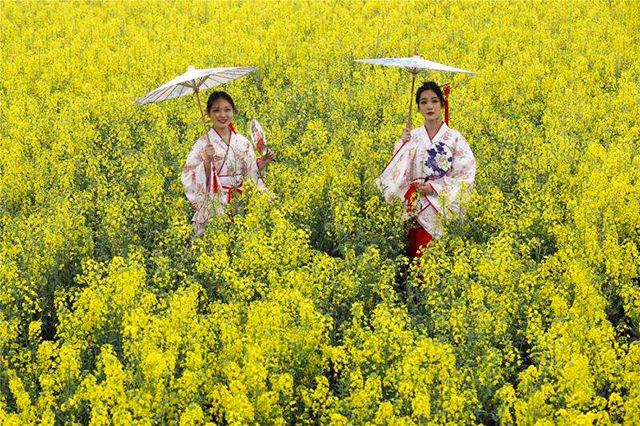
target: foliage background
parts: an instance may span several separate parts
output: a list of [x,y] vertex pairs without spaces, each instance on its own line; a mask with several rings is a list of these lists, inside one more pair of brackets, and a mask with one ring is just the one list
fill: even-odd
[[[640,234],[639,75],[640,5],[635,1],[508,2],[336,1],[4,2],[0,4],[0,423],[114,423],[162,424],[331,423],[419,424],[424,423],[640,423],[640,282],[638,274]],[[479,72],[475,77],[424,76],[453,86],[451,125],[468,139],[479,163],[476,184],[466,222],[449,224],[445,237],[432,245],[421,263],[408,265],[398,207],[385,205],[373,184],[403,126],[410,80],[399,71],[353,63],[356,58],[406,56],[416,51],[430,59]],[[227,86],[239,105],[238,128],[254,117],[261,121],[280,160],[270,166],[267,183],[279,198],[273,202],[251,190],[244,199],[244,214],[231,223],[220,220],[188,251],[190,209],[179,181],[181,167],[202,126],[190,97],[139,108],[133,100],[184,71],[188,67],[256,65],[260,72]]]

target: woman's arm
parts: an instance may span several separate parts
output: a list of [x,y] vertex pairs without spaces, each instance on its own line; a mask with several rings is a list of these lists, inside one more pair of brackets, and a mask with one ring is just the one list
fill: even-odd
[[204,203],[206,196],[207,190],[211,183],[210,178],[212,156],[211,152],[206,149],[206,144],[200,138],[194,145],[187,159],[181,175],[181,181],[185,189],[185,195],[197,211]]
[[376,180],[376,185],[383,194],[387,202],[391,202],[394,198],[409,199],[416,187],[412,182],[416,178],[414,165],[416,144],[411,140],[411,132],[405,128],[400,138],[394,147],[394,152],[392,157],[380,175]]
[[[245,178],[249,178],[253,180],[260,189],[267,189],[263,181],[261,171],[263,171],[259,168],[260,162],[256,158],[255,152],[251,144],[248,140],[246,140],[245,153],[242,158],[242,173]],[[265,164],[263,167],[267,165]]]

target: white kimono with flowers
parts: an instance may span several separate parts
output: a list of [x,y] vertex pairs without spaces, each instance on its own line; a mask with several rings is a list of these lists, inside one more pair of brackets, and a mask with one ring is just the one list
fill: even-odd
[[[436,239],[442,235],[441,216],[449,217],[461,215],[462,203],[468,200],[474,182],[476,161],[467,141],[456,131],[443,124],[433,139],[428,136],[425,126],[420,127],[412,130],[410,142],[404,143],[399,140],[394,149],[394,155],[376,182],[377,187],[382,191],[388,203],[395,197],[404,200],[405,212],[405,220],[412,218]],[[434,191],[433,196],[421,196],[410,205],[406,197],[414,184],[422,184],[426,182],[430,183]],[[441,176],[434,173],[430,164],[434,167],[441,166]],[[438,151],[447,153],[441,156]]]
[[223,141],[219,134],[212,128],[208,134],[215,151],[210,169],[205,170],[205,149],[208,143],[206,135],[204,135],[196,141],[188,157],[181,176],[187,198],[192,204],[195,210],[192,220],[197,231],[203,232],[205,224],[212,214],[220,216],[225,215],[225,211],[232,198],[242,193],[243,181],[247,178],[252,179],[260,189],[266,190],[258,169],[254,150],[248,139],[243,136],[231,131],[229,144]]

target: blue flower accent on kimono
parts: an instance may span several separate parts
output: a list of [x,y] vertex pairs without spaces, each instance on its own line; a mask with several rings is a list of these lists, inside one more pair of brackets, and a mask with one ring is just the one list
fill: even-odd
[[434,145],[430,148],[426,150],[428,157],[424,162],[425,180],[431,180],[443,177],[451,167],[453,159],[453,155],[450,149],[446,144],[439,142]]

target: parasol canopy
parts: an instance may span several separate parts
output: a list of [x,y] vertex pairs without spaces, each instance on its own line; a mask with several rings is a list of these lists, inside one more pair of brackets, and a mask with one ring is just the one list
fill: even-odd
[[[476,72],[453,67],[443,64],[427,60],[421,57],[416,53],[413,57],[393,58],[363,59],[356,60],[356,62],[385,66],[398,67],[405,69],[413,76],[410,97],[409,110],[407,124],[411,128],[411,117],[413,101],[413,94],[415,86],[415,80],[418,73],[425,71],[435,71],[468,74],[472,75]],[[448,96],[450,92],[448,86],[444,87],[445,99],[445,122],[449,122],[448,105]]]
[[163,101],[205,90],[231,81],[249,74],[255,72],[256,67],[232,67],[224,68],[196,69],[190,66],[185,73],[162,85],[135,101],[136,104],[141,105]]
[[362,59],[356,60],[356,62],[387,66],[398,67],[404,68],[412,74],[416,74],[427,70],[449,72],[454,73],[475,74],[475,72],[449,66],[421,58],[417,53],[413,57],[397,58]]
[[252,66],[202,69],[196,69],[190,65],[185,73],[162,85],[135,101],[136,104],[141,105],[159,102],[190,94],[195,93],[198,106],[204,127],[207,140],[209,140],[208,130],[205,119],[205,115],[200,101],[199,92],[226,83],[255,72],[257,68]]

